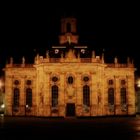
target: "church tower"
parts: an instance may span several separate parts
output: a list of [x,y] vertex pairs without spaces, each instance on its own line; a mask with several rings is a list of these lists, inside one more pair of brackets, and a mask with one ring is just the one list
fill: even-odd
[[61,35],[59,37],[59,43],[62,45],[67,43],[72,44],[70,43],[77,44],[78,44],[78,40],[79,36],[77,34],[77,26],[76,28],[77,20],[75,18],[71,17],[67,18],[62,18],[61,21]]

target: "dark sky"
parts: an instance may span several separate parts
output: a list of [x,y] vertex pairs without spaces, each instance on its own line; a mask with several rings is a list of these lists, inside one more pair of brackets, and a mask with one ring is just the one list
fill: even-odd
[[54,2],[46,4],[47,3],[7,3],[2,5],[1,16],[1,27],[0,32],[1,36],[0,55],[0,68],[2,69],[7,61],[8,61],[10,56],[14,56],[14,61],[17,63],[21,62],[22,55],[23,57],[24,55],[29,63],[33,61],[33,56],[38,52],[41,54],[45,54],[45,50],[49,48],[52,45],[58,43],[58,36],[60,32],[60,21],[61,17],[68,16],[73,16],[77,18],[78,24],[78,34],[81,36],[79,41],[81,44],[88,45],[92,49],[96,50],[99,54],[104,48],[105,52],[105,57],[107,61],[112,61],[115,56],[119,57],[120,62],[124,62],[129,55],[134,61],[135,67],[138,68],[138,74],[140,67],[139,57],[140,35],[140,31],[139,10],[138,3],[121,3],[106,3],[95,3],[94,1],[90,2],[86,1],[75,4],[75,1],[66,1],[64,2]]

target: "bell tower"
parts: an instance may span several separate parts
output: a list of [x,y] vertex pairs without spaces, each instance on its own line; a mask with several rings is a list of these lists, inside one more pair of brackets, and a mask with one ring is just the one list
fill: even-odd
[[77,34],[77,26],[76,28],[77,20],[75,18],[71,17],[67,18],[62,18],[61,21],[61,35],[59,37],[59,43],[62,45],[66,43],[72,44],[70,43],[77,44],[78,44],[78,40],[79,36]]

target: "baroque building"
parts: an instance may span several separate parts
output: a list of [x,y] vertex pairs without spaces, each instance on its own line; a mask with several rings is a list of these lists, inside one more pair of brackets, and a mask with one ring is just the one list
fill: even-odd
[[26,64],[24,56],[21,64],[14,64],[13,59],[10,59],[10,63],[6,64],[4,69],[5,73],[5,105],[6,103],[5,115],[16,116],[57,116],[61,117],[74,116],[80,117],[81,116],[92,116],[127,115],[134,115],[136,111],[135,110],[135,100],[134,77],[134,65],[128,58],[127,63],[123,64],[119,63],[117,58],[114,58],[114,63],[106,63],[104,60],[104,53],[100,56],[96,56],[95,51],[92,51],[91,55],[87,56],[86,52],[89,47],[80,45],[78,41],[79,37],[77,33],[77,20],[74,18],[63,18],[61,21],[61,33],[59,37],[59,46],[52,46],[52,50],[55,52],[52,56],[51,51],[46,50],[46,56],[41,56],[37,54],[34,60],[34,64]]

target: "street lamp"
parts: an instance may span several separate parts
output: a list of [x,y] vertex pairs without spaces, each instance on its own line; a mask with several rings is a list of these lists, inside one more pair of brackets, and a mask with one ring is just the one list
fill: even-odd
[[3,84],[3,82],[0,78],[0,90],[2,90]]
[[0,114],[3,115],[4,113],[5,106],[4,101],[3,87],[4,86],[3,81],[4,80],[0,79]]
[[140,79],[138,79],[136,84],[138,85],[136,86],[140,88]]
[[136,92],[136,112],[139,116],[140,114],[140,78],[138,77],[137,76],[135,84],[136,86],[135,90]]

